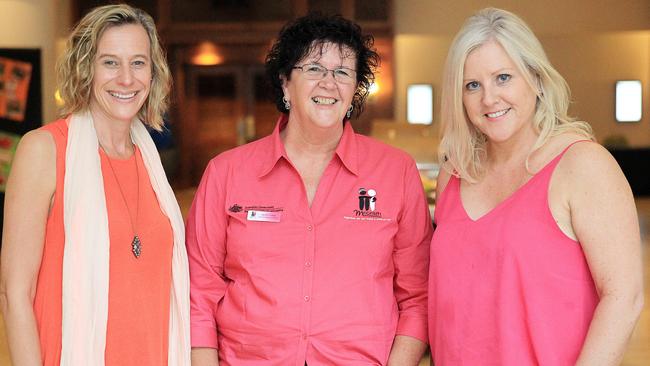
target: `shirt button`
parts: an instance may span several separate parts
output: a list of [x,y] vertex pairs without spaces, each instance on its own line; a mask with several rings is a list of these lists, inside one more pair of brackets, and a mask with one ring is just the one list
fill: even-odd
[[308,335],[307,334],[303,334],[302,337],[305,341],[308,337]]
[[312,263],[310,261],[306,261],[308,262],[305,262],[305,267],[311,267]]
[[309,302],[310,300],[310,296],[306,295],[308,296],[304,296],[304,300],[305,302]]
[[308,231],[312,231],[313,228],[312,225],[308,225],[307,228]]

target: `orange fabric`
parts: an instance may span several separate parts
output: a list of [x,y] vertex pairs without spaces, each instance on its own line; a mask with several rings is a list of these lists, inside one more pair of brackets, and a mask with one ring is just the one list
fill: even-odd
[[[108,157],[100,151],[102,170],[109,222],[110,252],[108,315],[105,360],[107,366],[115,365],[128,366],[167,365],[169,308],[171,280],[172,230],[168,219],[163,215],[149,180],[140,152],[137,148],[135,154],[128,160],[110,159],[115,175],[108,162]],[[43,362],[45,366],[59,365],[61,348],[61,288],[64,240],[63,217],[63,188],[68,128],[65,120],[60,120],[43,127],[54,136],[57,150],[56,189],[54,200],[47,222],[44,250],[37,285],[34,307],[40,339]],[[140,205],[136,231],[142,243],[142,255],[136,259],[131,251],[132,229],[129,217],[136,218],[137,190],[135,161],[138,165]],[[128,204],[128,211],[116,182],[116,176],[120,183]]]

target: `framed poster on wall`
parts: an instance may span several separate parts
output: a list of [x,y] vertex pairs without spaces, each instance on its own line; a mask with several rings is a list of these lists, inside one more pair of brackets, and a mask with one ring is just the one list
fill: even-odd
[[29,131],[42,125],[42,98],[41,75],[41,49],[14,49],[0,48],[0,130],[22,135]]
[[27,100],[27,96],[29,89],[29,82],[31,77],[32,63],[25,62],[3,57],[0,57],[0,117],[20,123],[24,121]]
[[10,170],[16,146],[21,136],[31,130],[42,126],[42,121],[41,49],[24,49],[0,48],[0,232],[2,228],[4,215],[4,193],[6,181]]

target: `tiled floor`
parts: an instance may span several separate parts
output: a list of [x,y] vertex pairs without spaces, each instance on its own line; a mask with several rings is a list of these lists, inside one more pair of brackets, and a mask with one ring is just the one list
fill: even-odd
[[[636,201],[639,214],[639,218],[641,229],[643,251],[645,287],[645,305],[639,322],[631,340],[628,350],[622,363],[622,366],[646,366],[650,365],[650,198],[643,198]],[[10,365],[6,341],[4,333],[4,325],[0,316],[0,365]],[[190,190],[180,192],[177,194],[184,216],[187,212],[194,192]],[[421,366],[428,365],[429,361],[426,359],[421,362]]]

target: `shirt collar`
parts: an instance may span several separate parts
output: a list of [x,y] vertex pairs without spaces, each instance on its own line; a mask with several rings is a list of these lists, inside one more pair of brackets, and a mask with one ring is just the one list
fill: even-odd
[[[279,118],[273,131],[270,137],[269,145],[271,153],[265,155],[263,163],[261,166],[261,172],[258,177],[263,177],[271,172],[281,158],[289,161],[284,145],[280,137],[280,133],[285,127],[288,121],[288,115],[282,113]],[[344,123],[344,128],[342,136],[336,149],[335,154],[349,171],[355,175],[358,175],[358,163],[356,135],[349,121],[347,119]]]
[[[283,158],[289,161],[286,154],[286,151],[280,137],[280,131],[284,129],[288,121],[288,115],[283,113],[280,116],[272,133],[269,137],[270,139],[269,144],[271,149],[264,149],[263,163],[261,166],[261,172],[258,177],[260,178],[268,174],[275,166],[280,159]],[[267,152],[270,150],[270,153]]]
[[335,152],[345,167],[353,174],[358,176],[358,164],[357,141],[357,136],[353,129],[349,120],[344,121],[344,130],[340,141]]

